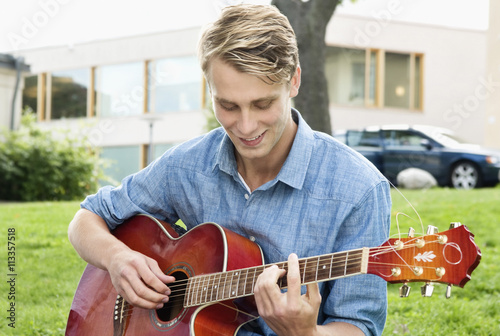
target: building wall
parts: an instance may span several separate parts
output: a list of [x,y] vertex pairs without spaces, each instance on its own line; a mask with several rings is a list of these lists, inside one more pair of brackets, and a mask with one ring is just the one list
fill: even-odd
[[327,30],[327,43],[349,47],[373,48],[396,52],[415,52],[424,54],[423,111],[415,111],[387,108],[353,108],[331,104],[331,113],[334,130],[371,125],[390,124],[429,124],[448,128],[460,134],[465,140],[481,144],[485,142],[484,135],[485,101],[474,97],[477,90],[484,91],[486,50],[486,35],[484,31],[465,30],[401,22],[394,20],[381,21],[350,16],[339,16],[332,20]]
[[[397,17],[366,18],[344,15],[336,15],[327,28],[327,45],[363,49],[378,49],[390,52],[423,54],[423,105],[421,110],[361,106],[355,107],[331,103],[330,108],[334,130],[384,124],[427,124],[445,127],[455,131],[468,141],[481,144],[494,141],[495,131],[486,132],[486,101],[482,98],[487,80],[486,70],[487,36],[485,31],[455,29],[397,21]],[[145,62],[170,57],[196,55],[198,40],[201,28],[189,29],[74,45],[23,51],[22,55],[34,74],[84,68],[90,68],[130,62]],[[76,134],[86,135],[92,145],[100,147],[127,146],[144,146],[150,143],[166,146],[187,140],[205,132],[206,114],[202,111],[156,113],[152,120],[146,115],[101,118],[97,117],[41,121],[41,125],[48,127],[68,127]],[[204,95],[204,87],[200,84],[200,100]]]
[[175,31],[161,32],[153,34],[134,36],[112,40],[104,40],[68,46],[53,47],[37,49],[24,52],[26,63],[31,65],[31,69],[33,73],[38,73],[102,65],[122,63],[167,57],[196,54],[197,44],[200,28],[194,28]]
[[[16,81],[16,70],[12,69],[4,68],[0,67],[0,127],[10,129],[11,127],[12,112],[11,111],[12,106],[12,102]],[[22,81],[21,81],[18,95],[17,95],[15,104],[16,108],[15,114],[14,127],[18,125],[20,120],[19,117],[21,113],[21,103]]]
[[[31,64],[33,73],[48,73],[56,71],[80,68],[87,68],[131,62],[142,62],[169,57],[196,55],[197,44],[200,28],[183,30],[160,33],[106,41],[98,41],[79,45],[33,50],[25,53],[26,63]],[[94,146],[122,146],[142,144],[148,144],[150,140],[150,119],[143,116],[125,116],[119,117],[76,119],[63,119],[40,122],[44,127],[66,127],[87,136]],[[205,117],[201,111],[161,114],[155,115],[153,131],[153,143],[177,143],[187,140],[204,132]],[[202,96],[203,89],[200,85],[200,100]]]
[[488,36],[487,43],[488,56],[487,63],[487,67],[485,76],[490,85],[487,93],[489,93],[486,99],[486,115],[484,119],[485,135],[484,145],[493,148],[500,149],[500,22],[496,16],[500,11],[500,2],[492,0],[490,2],[490,15]]

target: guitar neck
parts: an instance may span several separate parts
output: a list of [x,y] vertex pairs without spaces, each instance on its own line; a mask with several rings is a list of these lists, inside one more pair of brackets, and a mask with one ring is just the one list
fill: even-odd
[[[188,279],[184,303],[184,307],[192,307],[212,303],[253,295],[255,282],[264,269],[272,265],[277,265],[279,268],[287,270],[287,261],[278,263],[247,268],[224,272],[196,276]],[[302,285],[313,283],[327,281],[355,275],[367,273],[369,249],[367,248],[353,250],[299,259],[299,267],[301,278]],[[287,284],[286,275],[279,280],[278,284],[280,288],[286,288]]]

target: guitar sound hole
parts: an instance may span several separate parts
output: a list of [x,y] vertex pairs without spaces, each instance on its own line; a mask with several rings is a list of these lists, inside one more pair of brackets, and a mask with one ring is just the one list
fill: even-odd
[[176,278],[176,281],[168,285],[171,290],[171,294],[169,298],[169,302],[166,303],[163,308],[156,310],[157,314],[159,320],[163,322],[167,322],[172,320],[182,312],[187,282],[186,280],[188,279],[187,275],[183,272],[178,271],[170,274]]

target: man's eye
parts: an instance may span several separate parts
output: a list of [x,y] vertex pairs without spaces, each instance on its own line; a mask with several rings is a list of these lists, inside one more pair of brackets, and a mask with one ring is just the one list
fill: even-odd
[[229,111],[233,111],[237,109],[237,106],[235,105],[231,105],[229,106],[221,104],[219,105],[225,110]]
[[271,102],[261,103],[256,105],[257,108],[261,110],[266,110],[270,108],[272,104],[272,100]]

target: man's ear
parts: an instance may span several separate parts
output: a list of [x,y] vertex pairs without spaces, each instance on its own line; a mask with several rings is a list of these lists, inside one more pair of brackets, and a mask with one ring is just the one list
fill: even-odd
[[298,95],[301,82],[301,70],[300,65],[298,65],[294,75],[291,80],[290,83],[290,98],[293,98]]

